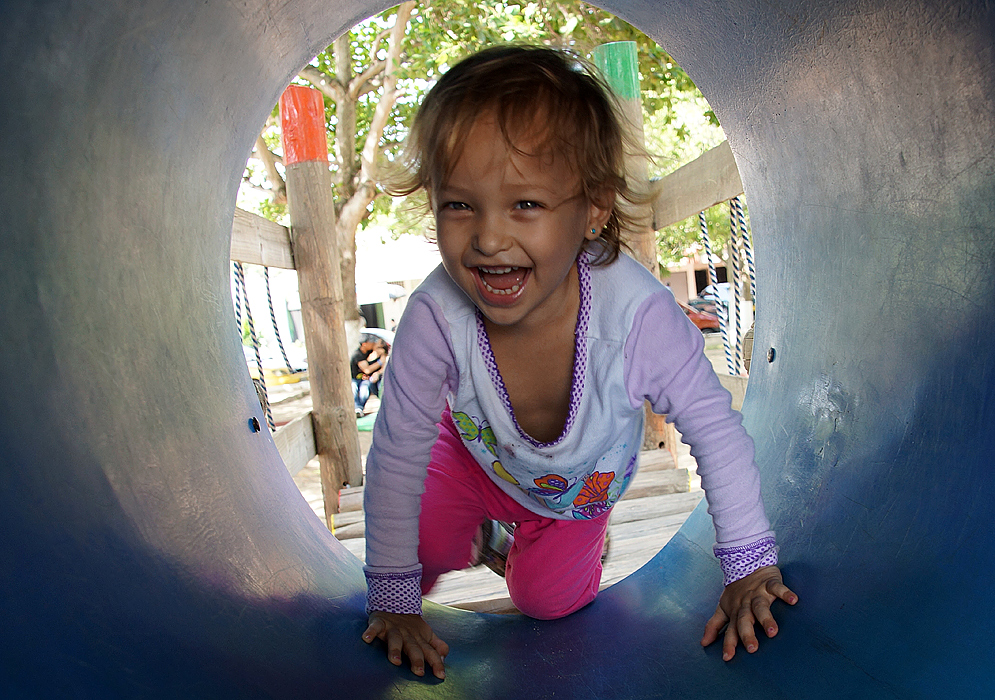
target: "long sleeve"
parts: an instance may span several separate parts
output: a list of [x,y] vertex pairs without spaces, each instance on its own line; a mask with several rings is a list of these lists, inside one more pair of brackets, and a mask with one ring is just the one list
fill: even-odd
[[421,496],[431,449],[438,436],[437,424],[449,393],[458,384],[458,372],[453,356],[448,324],[440,309],[428,295],[415,293],[410,299],[397,331],[391,359],[385,374],[382,400],[373,432],[373,443],[367,459],[364,498],[366,521],[367,556],[365,570],[369,588],[368,609],[408,613],[420,612],[420,565],[418,561],[418,525]]
[[747,575],[756,569],[777,562],[777,547],[762,502],[759,473],[754,460],[754,444],[742,425],[741,413],[731,409],[731,395],[721,385],[709,361],[704,354],[704,338],[686,317],[669,291],[664,289],[646,299],[637,311],[625,348],[625,372],[627,391],[634,408],[647,399],[655,412],[668,415],[689,445],[697,464],[716,534],[715,554],[720,560],[727,583]]

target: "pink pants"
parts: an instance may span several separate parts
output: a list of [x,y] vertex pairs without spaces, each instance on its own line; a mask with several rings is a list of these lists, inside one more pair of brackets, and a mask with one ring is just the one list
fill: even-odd
[[506,579],[512,603],[523,613],[536,619],[555,619],[569,614],[592,602],[597,595],[602,572],[601,558],[609,514],[590,520],[559,520],[541,516],[520,505],[494,484],[464,446],[446,409],[442,417],[439,438],[433,448],[421,502],[419,559],[422,565],[422,593],[428,593],[442,573],[465,568],[469,565],[473,538],[482,522],[489,519],[515,523],[514,543],[507,560]]

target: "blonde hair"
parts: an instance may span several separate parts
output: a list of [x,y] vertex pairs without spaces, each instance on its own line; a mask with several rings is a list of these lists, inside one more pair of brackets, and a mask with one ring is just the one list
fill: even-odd
[[[618,257],[622,244],[622,231],[633,224],[618,198],[638,202],[625,177],[625,149],[630,146],[616,100],[593,66],[574,53],[559,49],[522,45],[491,47],[464,59],[451,68],[427,94],[418,111],[399,162],[400,169],[382,183],[387,194],[404,197],[423,189],[430,195],[445,183],[461,154],[463,145],[476,120],[483,114],[493,114],[508,146],[526,156],[551,151],[563,155],[580,179],[584,196],[592,202],[611,208],[610,216],[598,239],[602,248],[595,256],[595,264],[608,264]],[[512,139],[524,129],[539,139],[535,153],[524,154]]]

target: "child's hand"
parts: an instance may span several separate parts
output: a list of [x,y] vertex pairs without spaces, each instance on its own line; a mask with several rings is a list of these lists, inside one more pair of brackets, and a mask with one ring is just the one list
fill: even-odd
[[723,643],[723,660],[728,661],[734,657],[737,643],[741,642],[749,653],[754,653],[759,646],[753,626],[757,623],[762,625],[768,638],[777,635],[777,625],[770,611],[770,604],[778,598],[791,605],[798,601],[798,596],[784,585],[780,570],[775,565],[759,568],[749,575],[726,586],[722,594],[716,611],[706,624],[701,644],[706,647],[717,639],[722,628],[727,625]]
[[438,637],[420,615],[391,613],[380,611],[373,611],[369,617],[369,625],[362,637],[365,642],[370,643],[377,637],[387,643],[387,655],[390,662],[398,666],[402,664],[402,652],[409,658],[412,672],[416,675],[424,676],[426,660],[438,679],[445,679],[444,660],[449,651],[448,645]]

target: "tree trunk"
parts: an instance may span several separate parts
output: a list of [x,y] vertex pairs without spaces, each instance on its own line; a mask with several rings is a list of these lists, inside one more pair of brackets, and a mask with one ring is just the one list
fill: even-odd
[[[383,90],[374,113],[361,155],[353,190],[339,212],[337,225],[346,322],[359,320],[359,310],[355,290],[356,247],[355,240],[356,232],[367,212],[367,208],[377,195],[376,184],[376,162],[379,152],[379,145],[391,111],[397,99],[397,74],[406,27],[416,3],[408,1],[400,5],[387,44],[387,55],[382,80]],[[346,102],[350,104],[351,111],[342,110],[336,132],[338,141],[339,129],[344,127],[343,138],[354,139],[355,131],[355,104],[352,100],[354,91],[349,90]],[[352,67],[343,65],[339,57],[344,53],[348,58],[348,41],[341,50],[337,41],[335,47],[337,68],[339,81],[347,85],[345,70],[351,79]],[[345,142],[338,142],[343,153],[355,153],[355,141],[349,141],[353,150],[345,151]],[[351,115],[351,122],[344,125],[341,117],[345,114]]]

